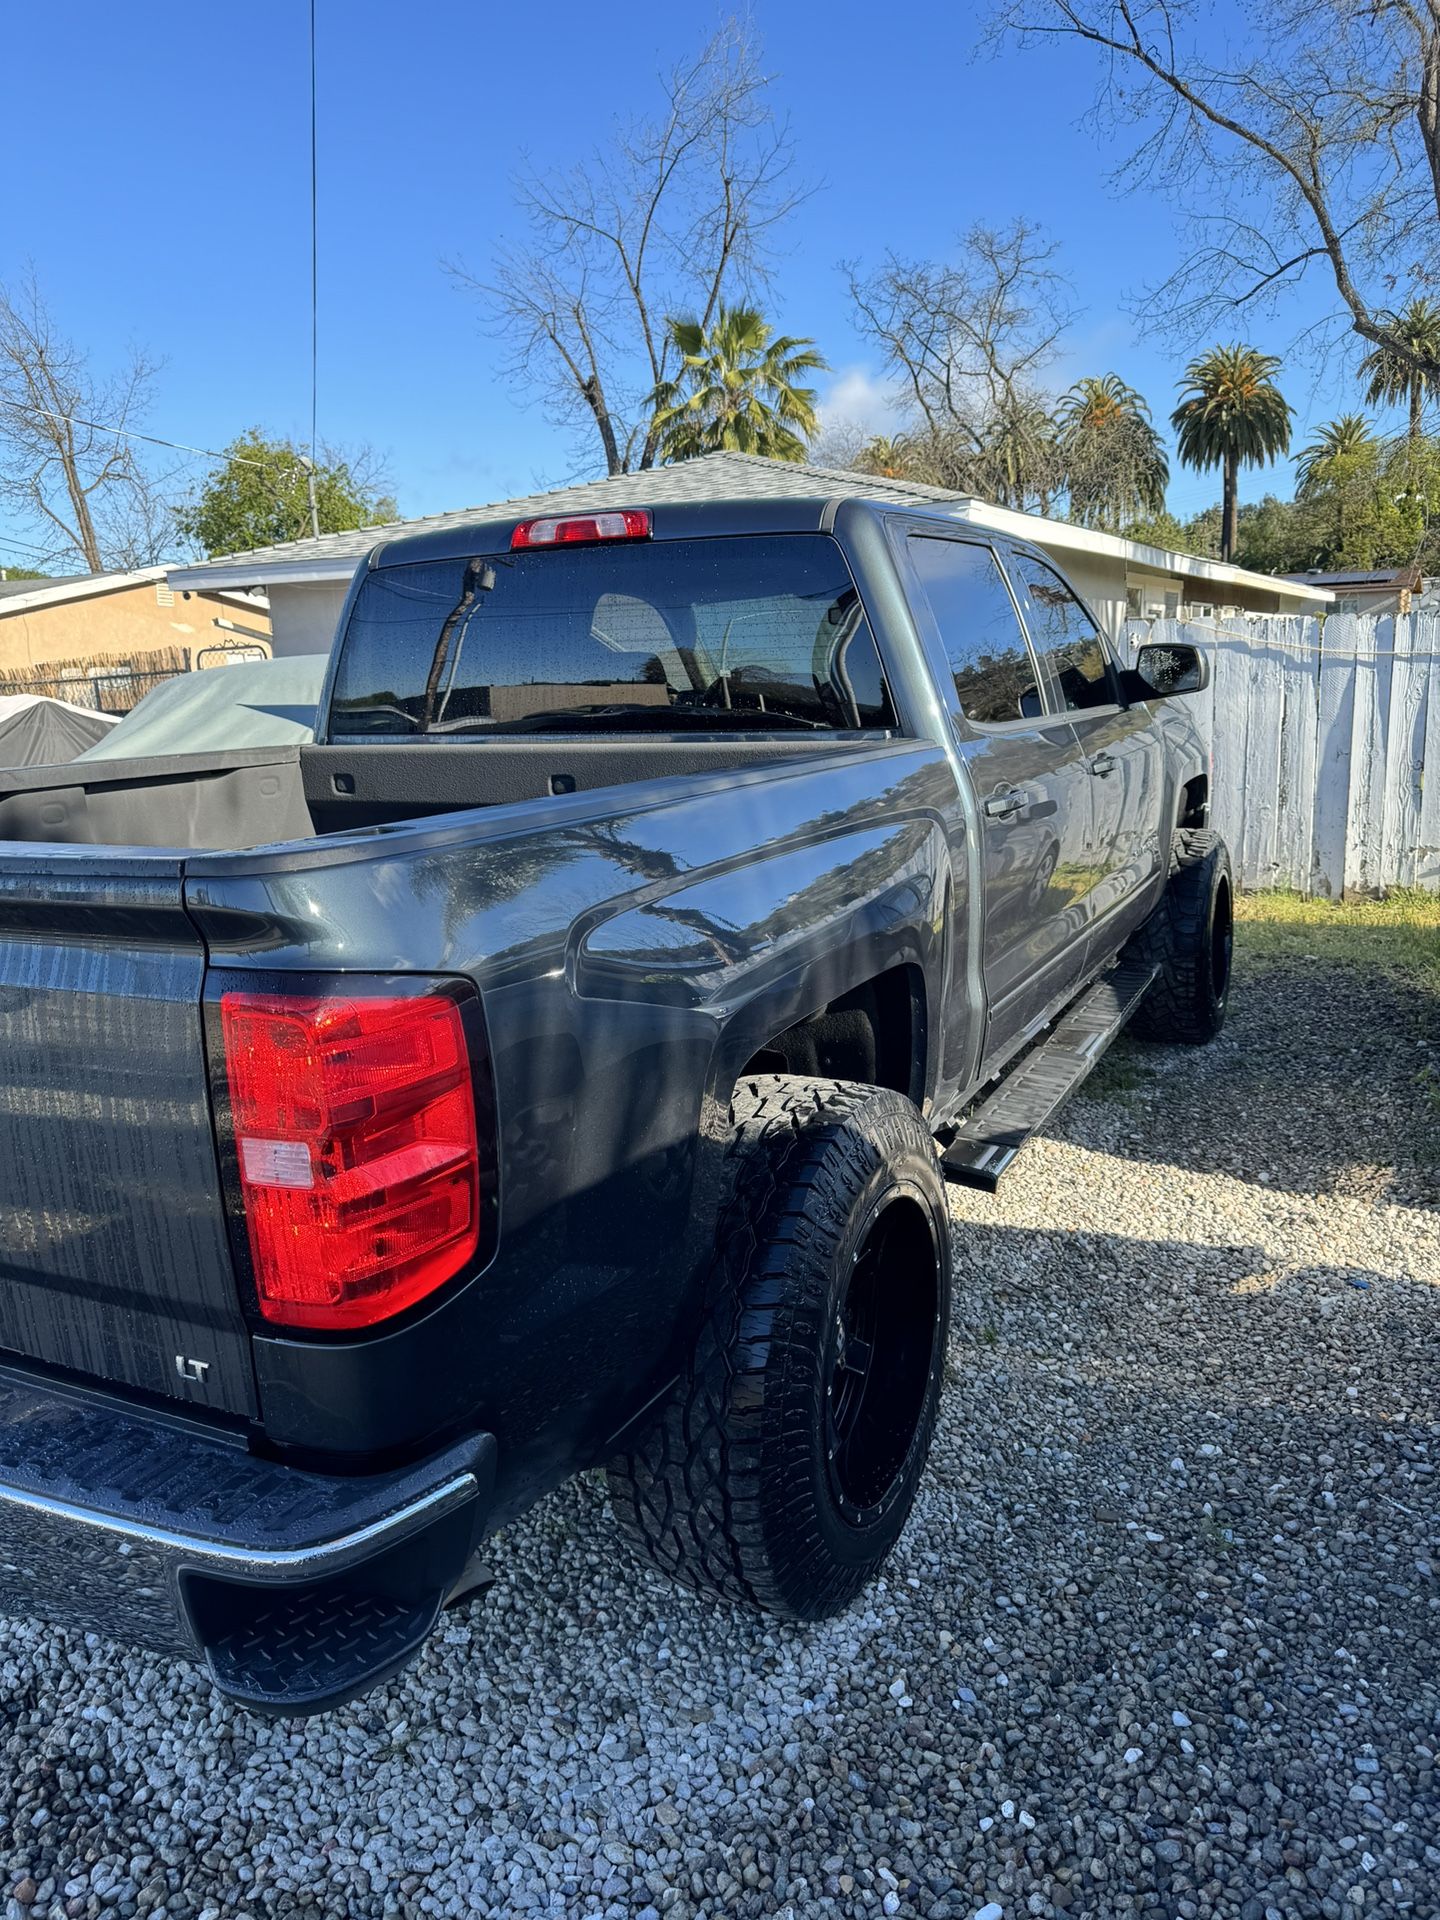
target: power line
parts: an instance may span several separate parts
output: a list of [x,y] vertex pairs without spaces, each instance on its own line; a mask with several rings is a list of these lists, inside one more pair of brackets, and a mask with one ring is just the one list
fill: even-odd
[[65,415],[27,402],[15,402],[21,409],[63,424],[75,425],[123,439],[136,440],[149,444],[198,456],[250,466],[269,472],[267,463],[235,454],[190,445],[128,429],[118,428],[73,415]]
[[0,534],[0,546],[24,552],[28,552],[36,557],[51,557],[48,551],[18,538],[13,538],[6,534]]
[[[15,405],[26,411],[59,423],[81,427],[125,440],[132,440],[209,459],[253,468],[265,476],[265,483],[278,502],[285,503],[285,497],[269,463],[232,452],[222,452],[93,421],[77,415],[67,415],[30,403],[16,401]],[[56,558],[55,554],[0,533],[0,545],[48,562]],[[307,475],[311,508],[312,531],[318,532],[315,522],[315,469],[311,466]],[[302,468],[306,466],[305,455],[296,455],[297,463]]]
[[[13,563],[17,566],[31,562],[40,562],[48,566],[63,557],[64,548],[44,548],[6,534],[0,534],[0,557],[7,553],[18,554],[23,557]],[[4,557],[0,558],[0,569],[10,564]]]
[[318,413],[318,136],[317,103],[316,0],[309,2],[310,103],[311,321],[311,411],[310,456],[307,471],[307,483],[312,537],[319,537],[319,525],[315,481]]

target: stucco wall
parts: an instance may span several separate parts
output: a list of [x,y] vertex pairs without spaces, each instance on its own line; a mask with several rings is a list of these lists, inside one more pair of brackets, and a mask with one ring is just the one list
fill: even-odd
[[[1126,585],[1123,567],[1101,557],[1068,553],[1058,548],[1047,548],[1058,569],[1070,582],[1111,637],[1117,635],[1124,620],[1126,607]],[[1044,541],[1036,541],[1044,548]]]
[[345,581],[284,584],[269,588],[273,651],[276,656],[329,652],[349,584]]
[[172,605],[162,604],[163,582],[147,583],[19,611],[8,611],[0,600],[0,675],[71,659],[122,660],[167,648],[182,647],[194,655],[205,649],[243,638],[213,624],[218,617],[251,631],[268,632],[269,622],[263,611],[209,594],[171,595]]

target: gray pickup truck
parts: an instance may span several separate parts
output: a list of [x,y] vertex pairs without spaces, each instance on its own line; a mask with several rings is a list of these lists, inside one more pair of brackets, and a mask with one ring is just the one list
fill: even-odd
[[261,1711],[312,1713],[372,1685],[417,1653],[444,1606],[483,1588],[482,1543],[569,1474],[603,1465],[619,1525],[656,1564],[690,1584],[799,1619],[843,1606],[881,1566],[914,1502],[940,1395],[951,1283],[944,1178],[990,1185],[1128,1019],[1161,1040],[1202,1043],[1223,1021],[1230,963],[1230,868],[1207,823],[1209,763],[1180,696],[1205,680],[1194,649],[1150,647],[1122,668],[1088,610],[1041,552],[946,516],[853,496],[705,505],[648,504],[642,475],[629,508],[470,525],[390,542],[358,569],[333,651],[313,744],[27,770],[0,782],[0,1605],[203,1660],[221,1690]]

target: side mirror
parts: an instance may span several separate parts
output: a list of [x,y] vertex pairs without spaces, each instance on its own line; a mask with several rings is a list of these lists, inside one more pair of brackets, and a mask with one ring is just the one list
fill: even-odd
[[1138,650],[1133,671],[1145,690],[1143,697],[1166,697],[1200,691],[1210,682],[1209,660],[1196,646],[1182,643],[1147,644]]

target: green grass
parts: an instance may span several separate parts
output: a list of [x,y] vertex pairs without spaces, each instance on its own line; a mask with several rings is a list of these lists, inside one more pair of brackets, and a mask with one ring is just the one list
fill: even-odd
[[1440,992],[1440,895],[1413,890],[1395,890],[1384,899],[1337,902],[1278,891],[1243,894],[1236,899],[1237,948],[1244,965],[1261,967],[1295,959],[1322,959],[1326,964],[1374,969],[1410,979],[1430,991]]
[[1087,1083],[1086,1090],[1090,1098],[1119,1098],[1148,1086],[1155,1078],[1154,1073],[1143,1064],[1142,1060],[1125,1051],[1113,1052],[1106,1055]]

